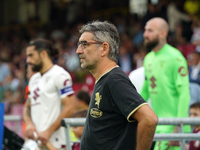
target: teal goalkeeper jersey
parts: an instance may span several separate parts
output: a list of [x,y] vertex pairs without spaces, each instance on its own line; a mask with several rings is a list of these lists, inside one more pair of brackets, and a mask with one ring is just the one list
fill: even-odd
[[[157,52],[152,51],[146,56],[144,60],[145,74],[145,79],[143,87],[141,93],[142,97],[146,100],[150,97],[152,108],[159,118],[187,117],[188,117],[189,102],[190,100],[189,83],[187,63],[180,51],[173,47],[167,44],[165,44],[162,49]],[[166,128],[166,126],[157,127],[156,132],[170,132],[174,130],[174,126],[167,126],[170,128]],[[187,131],[191,131],[189,125],[188,127]]]

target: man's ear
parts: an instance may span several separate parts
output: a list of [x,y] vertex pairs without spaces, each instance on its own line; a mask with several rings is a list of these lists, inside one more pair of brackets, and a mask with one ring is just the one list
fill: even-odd
[[109,52],[109,44],[106,42],[104,42],[101,47],[102,48],[101,51],[101,56],[104,56],[108,54]]
[[162,30],[161,33],[162,38],[168,37],[167,36],[167,32],[164,30]]
[[42,50],[40,53],[40,56],[43,58],[48,57],[48,54],[46,50]]

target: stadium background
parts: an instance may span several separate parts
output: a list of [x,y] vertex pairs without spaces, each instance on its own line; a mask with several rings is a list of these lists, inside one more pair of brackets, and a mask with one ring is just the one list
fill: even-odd
[[[144,25],[150,18],[157,17],[161,17],[165,19],[170,23],[174,16],[168,16],[169,10],[170,12],[169,6],[173,6],[180,14],[185,15],[185,18],[179,18],[173,28],[170,28],[170,32],[168,38],[168,43],[178,48],[187,59],[189,54],[193,51],[198,44],[191,43],[191,41],[193,34],[192,26],[199,17],[199,6],[200,8],[199,0],[168,0],[170,1],[162,0],[93,0],[0,0],[0,60],[9,67],[5,70],[9,72],[9,75],[3,76],[1,71],[0,74],[0,102],[5,103],[5,115],[18,115],[22,116],[25,88],[28,82],[26,76],[26,55],[25,50],[26,46],[30,40],[40,37],[49,39],[53,41],[54,46],[58,48],[60,53],[54,60],[55,63],[63,67],[71,74],[73,81],[73,85],[75,92],[81,89],[88,90],[91,94],[94,84],[94,79],[89,72],[80,68],[79,60],[75,52],[77,47],[76,44],[79,37],[79,33],[78,31],[83,24],[89,21],[96,20],[108,20],[115,24],[119,32],[121,41],[119,58],[127,56],[128,60],[125,64],[119,60],[119,64],[128,75],[133,70],[141,66],[143,59],[148,51],[142,45],[143,39],[142,35],[144,30]],[[15,123],[9,121],[4,123],[6,127],[13,131],[15,130]],[[17,134],[23,138],[22,122]]]

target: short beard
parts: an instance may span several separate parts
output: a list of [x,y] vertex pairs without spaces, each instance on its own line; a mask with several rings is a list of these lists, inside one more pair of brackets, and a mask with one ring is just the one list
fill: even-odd
[[41,63],[37,64],[38,65],[34,64],[30,64],[33,65],[32,71],[37,72],[38,72],[42,69],[43,65],[42,61]]
[[158,39],[156,39],[152,41],[147,43],[144,43],[144,46],[149,50],[151,50],[156,47],[159,43]]

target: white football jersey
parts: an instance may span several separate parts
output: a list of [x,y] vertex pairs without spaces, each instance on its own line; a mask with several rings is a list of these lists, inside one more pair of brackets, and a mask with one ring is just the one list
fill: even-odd
[[[29,82],[29,90],[30,92],[29,97],[31,100],[31,117],[34,124],[38,132],[40,132],[44,131],[54,123],[58,117],[61,112],[62,108],[62,104],[61,99],[65,97],[74,93],[72,86],[72,80],[70,74],[61,67],[57,65],[55,65],[51,68],[45,73],[41,75],[39,72],[34,74],[31,78]],[[52,143],[54,147],[58,148],[62,147],[60,146],[66,144],[64,127],[60,127],[59,129],[54,132],[50,138],[50,142]]]

